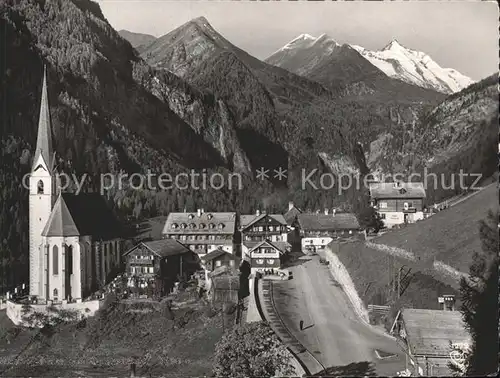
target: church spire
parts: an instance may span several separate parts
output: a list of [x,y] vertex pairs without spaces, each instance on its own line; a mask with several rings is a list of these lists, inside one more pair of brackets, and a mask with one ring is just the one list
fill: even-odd
[[53,160],[54,160],[52,144],[52,135],[50,115],[47,86],[47,70],[45,65],[44,67],[44,71],[42,91],[38,129],[37,142],[33,164],[36,164],[40,155],[43,159],[50,173],[53,168]]

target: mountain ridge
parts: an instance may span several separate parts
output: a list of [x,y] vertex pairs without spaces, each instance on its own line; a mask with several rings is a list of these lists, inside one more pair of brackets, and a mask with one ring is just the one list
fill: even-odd
[[[268,57],[265,61],[271,64],[282,66],[294,72],[307,76],[309,71],[316,65],[318,65],[335,52],[335,48],[346,45],[358,51],[360,55],[390,78],[398,79],[406,83],[448,94],[457,92],[473,83],[473,80],[452,69],[446,69],[441,67],[426,54],[403,46],[397,39],[393,39],[380,51],[371,51],[355,44],[339,44],[327,35],[323,34],[319,37],[314,37],[308,34],[301,34]],[[291,63],[293,57],[304,53],[305,49],[309,55],[313,55],[312,62],[306,62],[302,59],[303,68]],[[318,46],[319,41],[328,41],[328,45]]]

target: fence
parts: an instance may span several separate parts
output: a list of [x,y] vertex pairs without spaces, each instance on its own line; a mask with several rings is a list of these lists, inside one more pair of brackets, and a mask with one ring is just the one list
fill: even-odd
[[390,306],[378,305],[374,305],[370,304],[367,306],[368,308],[369,313],[374,314],[383,315],[387,315],[390,311]]

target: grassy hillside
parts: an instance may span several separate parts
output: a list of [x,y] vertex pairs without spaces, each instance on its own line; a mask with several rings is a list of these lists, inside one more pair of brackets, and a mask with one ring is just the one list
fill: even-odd
[[[416,257],[415,261],[406,260],[369,247],[362,242],[342,245],[336,253],[351,275],[357,291],[365,304],[392,305],[392,312],[386,320],[386,325],[390,324],[397,310],[403,306],[418,308],[441,309],[437,297],[448,294],[459,296],[458,290],[459,284],[457,280],[440,273],[433,268],[434,259],[442,261],[467,274],[474,252],[479,252],[481,247],[479,236],[479,221],[485,218],[489,209],[497,207],[498,185],[494,183],[466,200],[425,220],[398,230],[391,231],[371,241],[373,242],[404,249],[413,253]],[[401,279],[403,292],[399,299],[393,292],[393,279],[402,267]]]
[[405,228],[389,232],[373,240],[373,242],[405,249],[412,252],[423,261],[440,260],[463,272],[467,272],[474,252],[480,252],[481,246],[479,235],[478,222],[486,217],[488,210],[498,208],[498,189],[497,184],[493,183],[468,199],[433,216],[428,220],[409,225]]
[[[167,312],[165,304],[156,302],[120,303],[83,322],[59,325],[36,336],[37,332],[23,329],[18,332],[9,331],[11,343],[0,332],[0,376],[128,376],[131,363],[136,363],[138,376],[199,376],[210,375],[212,368],[212,361],[215,345],[223,333],[221,316],[209,310],[205,304],[195,299],[183,298],[182,302],[173,302],[173,311]],[[8,324],[9,320],[0,314],[0,325]],[[226,329],[231,323],[231,317],[226,317]]]

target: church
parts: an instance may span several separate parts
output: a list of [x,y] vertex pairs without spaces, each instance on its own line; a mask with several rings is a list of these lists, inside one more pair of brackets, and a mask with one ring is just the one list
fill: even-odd
[[122,228],[103,198],[97,193],[85,193],[77,195],[63,192],[58,188],[55,161],[55,154],[52,143],[52,132],[47,85],[47,74],[44,70],[36,149],[29,181],[29,281],[29,292],[39,303],[69,301],[81,301],[103,286],[118,273],[122,264]]

